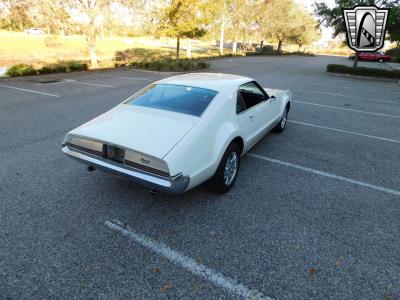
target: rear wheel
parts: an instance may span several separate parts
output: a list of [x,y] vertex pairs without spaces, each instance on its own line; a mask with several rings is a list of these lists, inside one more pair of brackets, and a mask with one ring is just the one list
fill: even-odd
[[384,62],[383,58],[381,58],[377,61],[380,63],[383,63]]
[[284,131],[286,127],[288,115],[288,111],[289,111],[288,107],[286,107],[282,117],[278,124],[276,125],[274,129],[275,131],[280,133]]
[[219,193],[225,193],[229,191],[233,185],[237,177],[239,169],[240,161],[240,147],[235,143],[231,143],[228,147],[223,156],[216,172],[212,178],[210,182],[214,190]]

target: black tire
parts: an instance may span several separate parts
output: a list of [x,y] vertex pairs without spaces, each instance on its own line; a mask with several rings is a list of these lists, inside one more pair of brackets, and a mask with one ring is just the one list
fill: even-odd
[[385,61],[381,58],[379,59],[378,60],[379,63],[383,63]]
[[288,107],[286,107],[283,115],[278,124],[274,127],[274,131],[278,132],[279,133],[283,132],[285,130],[287,123],[288,114],[289,110]]
[[[211,186],[214,191],[222,194],[228,192],[234,184],[238,175],[240,163],[240,159],[241,151],[240,146],[235,143],[231,143],[228,147],[224,154],[218,167],[214,175],[210,181]],[[225,178],[225,171],[227,164],[228,158],[232,158],[233,152],[236,156],[237,162],[236,170],[233,179],[228,183],[226,183]]]

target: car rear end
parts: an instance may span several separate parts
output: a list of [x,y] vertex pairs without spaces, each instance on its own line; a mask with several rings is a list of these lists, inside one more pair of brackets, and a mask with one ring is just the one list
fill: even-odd
[[164,160],[141,153],[140,152],[107,142],[95,140],[81,136],[67,135],[62,146],[62,152],[88,166],[88,170],[100,169],[111,173],[119,177],[126,178],[151,189],[167,193],[177,194],[182,193],[186,190],[189,184],[189,178],[179,174],[171,175],[167,164]]

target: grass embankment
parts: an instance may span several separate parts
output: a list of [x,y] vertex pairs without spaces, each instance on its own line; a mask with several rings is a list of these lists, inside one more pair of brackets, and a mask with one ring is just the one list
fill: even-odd
[[[0,66],[9,66],[23,63],[26,64],[46,64],[72,60],[81,61],[87,61],[89,56],[84,38],[80,36],[29,35],[21,32],[11,32],[0,30]],[[114,63],[114,58],[117,51],[122,51],[131,48],[139,49],[136,53],[138,59],[143,59],[153,52],[157,52],[157,55],[164,57],[174,57],[176,53],[174,48],[176,42],[172,39],[163,39],[157,40],[146,37],[137,37],[131,38],[119,37],[113,38],[107,37],[103,39],[98,38],[96,45],[99,63],[99,67],[112,67]],[[192,58],[199,58],[209,56],[218,56],[218,52],[217,48],[206,42],[193,44]],[[186,57],[186,51],[182,48],[180,52],[181,57]],[[183,40],[181,46],[186,47],[187,41]],[[198,51],[196,47],[201,48]]]
[[400,70],[390,70],[371,68],[364,67],[360,67],[354,68],[349,66],[343,65],[334,64],[330,64],[328,65],[327,66],[327,72],[353,75],[373,77],[380,77],[385,78],[400,79]]

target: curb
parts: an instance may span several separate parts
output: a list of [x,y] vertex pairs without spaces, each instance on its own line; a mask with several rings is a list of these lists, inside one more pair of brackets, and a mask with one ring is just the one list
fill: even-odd
[[367,76],[353,75],[349,74],[335,73],[326,71],[327,74],[333,76],[350,78],[357,79],[361,79],[377,81],[386,82],[394,82],[399,84],[400,86],[400,82],[398,79],[388,78],[377,77]]

